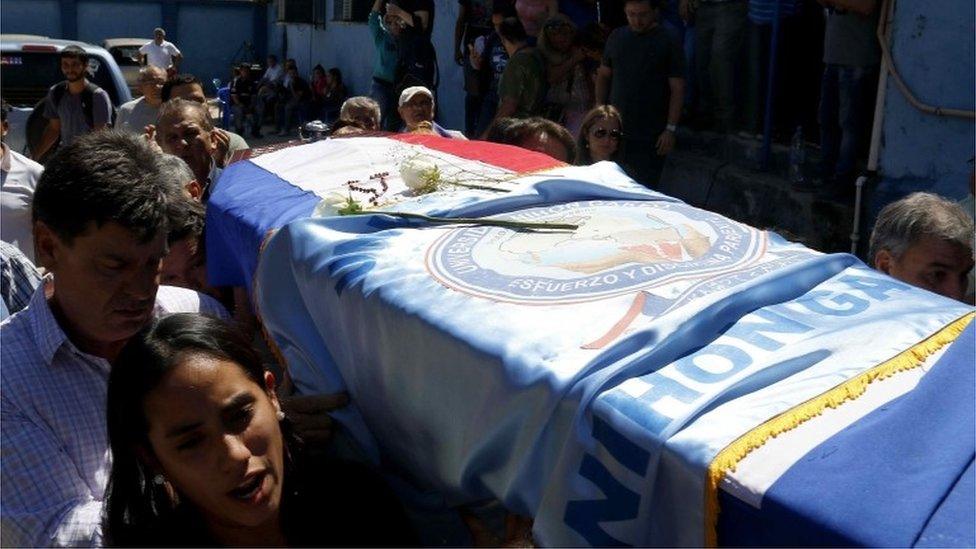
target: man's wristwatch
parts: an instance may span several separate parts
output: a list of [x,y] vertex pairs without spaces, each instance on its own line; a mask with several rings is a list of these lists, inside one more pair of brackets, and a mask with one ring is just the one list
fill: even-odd
[[675,124],[667,124],[665,129],[669,132],[674,133],[676,133],[677,129],[677,125]]

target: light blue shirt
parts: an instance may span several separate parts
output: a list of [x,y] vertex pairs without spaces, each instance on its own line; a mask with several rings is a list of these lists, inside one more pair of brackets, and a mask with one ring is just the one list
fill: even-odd
[[[101,524],[103,500],[111,468],[111,459],[107,436],[106,403],[110,364],[105,359],[82,352],[71,342],[52,314],[42,285],[35,292],[27,307],[0,324],[0,446],[0,546],[100,546],[102,537]],[[227,312],[213,299],[188,289],[160,286],[153,315],[157,317],[179,312],[200,312],[227,318]],[[48,276],[44,283],[53,283],[53,277]]]

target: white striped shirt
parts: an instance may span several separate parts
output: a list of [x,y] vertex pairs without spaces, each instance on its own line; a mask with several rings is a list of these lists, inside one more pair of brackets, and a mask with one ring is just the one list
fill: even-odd
[[[33,295],[28,307],[0,324],[0,470],[0,544],[6,546],[101,546],[101,526],[102,502],[111,467],[106,421],[106,399],[110,365],[105,359],[84,353],[75,347],[52,315],[42,284]],[[227,318],[227,312],[212,298],[187,289],[162,286],[156,295],[155,317],[178,312],[200,312]]]

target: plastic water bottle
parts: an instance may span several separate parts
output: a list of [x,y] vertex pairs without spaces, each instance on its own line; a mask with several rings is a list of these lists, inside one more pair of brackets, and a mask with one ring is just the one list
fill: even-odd
[[805,161],[805,146],[803,136],[802,126],[797,126],[792,138],[789,153],[789,180],[795,184],[804,182],[803,166]]

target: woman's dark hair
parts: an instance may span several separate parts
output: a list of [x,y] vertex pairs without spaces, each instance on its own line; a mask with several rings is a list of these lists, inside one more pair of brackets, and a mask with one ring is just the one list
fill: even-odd
[[320,64],[316,64],[313,68],[312,71],[313,73],[317,71],[321,73],[324,76],[326,72],[325,68]]
[[495,0],[492,5],[492,15],[503,15],[503,17],[513,17],[517,18],[517,12],[515,8],[513,0]]
[[[588,137],[589,132],[593,125],[601,120],[608,119],[616,119],[622,128],[622,119],[619,110],[611,105],[600,105],[590,110],[583,118],[576,143],[578,165],[588,165],[593,163],[592,155],[589,148]],[[621,157],[621,152],[623,144],[622,138],[618,143],[617,151],[612,155],[611,159],[615,160]]]
[[113,459],[113,464],[106,494],[106,509],[104,521],[106,538],[111,545],[126,546],[151,544],[161,525],[174,515],[176,509],[165,487],[153,482],[154,472],[139,458],[139,452],[151,451],[147,435],[148,425],[143,406],[146,397],[174,367],[189,355],[197,354],[230,361],[239,365],[249,378],[263,388],[265,370],[249,339],[235,326],[228,322],[201,314],[174,314],[155,322],[135,335],[125,346],[111,369],[107,402],[108,433]]
[[504,117],[494,120],[487,130],[486,137],[486,141],[497,143],[514,145],[518,142],[521,128],[524,124],[524,119],[509,117]]
[[[162,101],[168,101],[172,96],[172,88],[179,86],[196,84],[202,86],[202,84],[198,78],[192,74],[186,73],[181,73],[168,78],[162,87],[161,94]],[[236,66],[234,70],[236,72]]]
[[341,71],[337,67],[333,67],[328,70],[328,72],[332,77],[337,86],[338,86],[343,84],[343,79]]
[[563,145],[567,153],[567,162],[571,164],[575,161],[576,153],[575,146],[572,136],[567,129],[556,123],[541,117],[531,117],[522,119],[502,117],[494,121],[487,131],[486,140],[491,142],[521,146],[528,139],[541,133],[545,133],[557,140]]
[[498,28],[498,34],[503,39],[516,44],[527,40],[527,35],[523,25],[517,17],[505,17],[500,24]]

